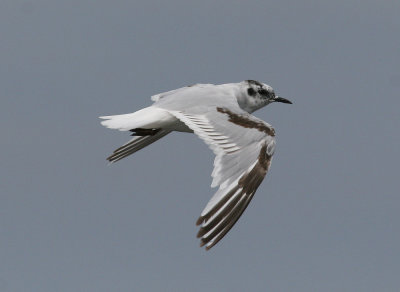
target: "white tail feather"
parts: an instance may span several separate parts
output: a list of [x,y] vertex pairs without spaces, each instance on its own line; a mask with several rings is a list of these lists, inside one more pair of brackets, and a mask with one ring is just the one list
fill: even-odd
[[100,122],[104,126],[111,129],[117,129],[121,131],[127,131],[132,129],[141,128],[163,128],[176,121],[176,118],[169,113],[165,110],[159,108],[153,107],[147,107],[136,112],[128,114],[116,115],[108,116],[104,116],[98,117],[105,120]]

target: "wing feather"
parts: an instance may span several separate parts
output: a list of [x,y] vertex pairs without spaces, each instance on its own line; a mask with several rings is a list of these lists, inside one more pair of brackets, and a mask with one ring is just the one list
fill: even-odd
[[223,108],[214,107],[201,110],[207,114],[193,114],[186,111],[169,111],[183,122],[210,147],[215,154],[214,169],[212,173],[213,181],[212,186],[219,186],[218,190],[207,204],[196,224],[201,225],[197,236],[201,241],[200,245],[209,249],[219,242],[238,220],[250,202],[269,169],[275,145],[274,130],[270,125],[238,109],[234,112]]
[[112,163],[116,162],[132,154],[158,140],[171,132],[170,130],[160,130],[160,131],[155,134],[155,135],[136,137],[131,140],[127,143],[115,150],[112,155],[111,155],[106,159]]

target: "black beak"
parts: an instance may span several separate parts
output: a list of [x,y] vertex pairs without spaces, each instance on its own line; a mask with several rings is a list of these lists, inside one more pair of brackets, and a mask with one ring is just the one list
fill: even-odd
[[273,102],[279,102],[283,103],[292,104],[292,102],[287,99],[277,96],[273,99]]

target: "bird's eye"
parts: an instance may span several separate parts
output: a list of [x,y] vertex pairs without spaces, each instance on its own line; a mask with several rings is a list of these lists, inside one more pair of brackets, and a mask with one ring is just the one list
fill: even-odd
[[247,91],[250,96],[253,96],[257,93],[256,92],[253,88],[249,88],[248,91]]

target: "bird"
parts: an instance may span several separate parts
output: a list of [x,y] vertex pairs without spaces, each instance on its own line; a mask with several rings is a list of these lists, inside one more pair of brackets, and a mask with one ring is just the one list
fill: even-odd
[[200,239],[200,246],[208,250],[220,241],[234,225],[247,207],[259,186],[268,172],[275,149],[275,130],[271,125],[252,115],[253,112],[269,104],[277,102],[292,104],[288,99],[276,95],[272,87],[266,84],[253,80],[246,80],[241,82],[215,85],[211,84],[195,84],[155,95],[150,98],[154,103],[150,106],[132,113],[99,117],[103,126],[121,131],[130,131],[133,138],[128,142],[115,150],[107,159],[110,163],[114,163],[155,142],[173,131],[193,133],[206,143],[215,155],[211,188],[219,187],[206,205],[196,223],[200,227],[196,237]]

